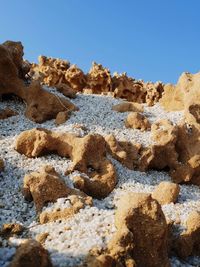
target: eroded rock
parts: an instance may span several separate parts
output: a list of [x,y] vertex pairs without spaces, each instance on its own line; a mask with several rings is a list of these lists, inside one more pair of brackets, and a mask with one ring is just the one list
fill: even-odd
[[113,106],[112,109],[113,110],[119,112],[126,112],[130,111],[135,112],[142,112],[144,111],[144,107],[141,104],[133,102],[124,102]]
[[152,198],[156,199],[160,205],[170,204],[171,202],[175,203],[178,197],[180,190],[180,188],[178,184],[173,183],[165,181],[163,181],[155,188],[152,194]]
[[128,193],[122,197],[118,204],[118,205],[115,217],[115,224],[117,228],[117,232],[108,244],[109,255],[113,257],[117,261],[121,262],[123,266],[126,258],[130,258],[136,262],[136,266],[170,266],[170,265],[167,253],[167,249],[168,227],[160,205],[156,200],[152,199],[150,194],[138,193]]
[[34,240],[29,239],[17,248],[16,254],[15,254],[13,259],[9,267],[28,267],[26,266],[33,267],[39,266],[42,267],[53,267],[49,256],[47,251],[44,249],[40,243]]
[[20,153],[30,157],[36,157],[41,156],[47,153],[56,153],[60,156],[70,158],[73,162],[71,167],[71,171],[78,170],[88,175],[88,177],[82,176],[76,176],[74,184],[79,189],[91,196],[98,198],[106,197],[114,188],[116,184],[116,172],[111,162],[106,157],[106,144],[104,138],[97,134],[90,134],[81,138],[69,133],[58,133],[39,128],[22,132],[18,137],[16,142],[15,149]]
[[147,118],[143,115],[137,112],[130,112],[132,113],[128,114],[127,119],[125,121],[125,125],[127,128],[131,128],[138,129],[142,131],[144,131],[150,129],[150,123]]

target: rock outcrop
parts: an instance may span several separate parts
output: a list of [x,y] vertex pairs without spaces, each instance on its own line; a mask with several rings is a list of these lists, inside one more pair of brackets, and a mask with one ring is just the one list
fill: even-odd
[[160,205],[170,204],[171,203],[175,203],[178,197],[180,190],[180,188],[178,184],[173,183],[165,181],[163,181],[157,186],[156,187],[152,193],[152,198],[157,200]]
[[138,129],[142,131],[144,131],[150,129],[151,126],[150,123],[147,118],[143,115],[137,112],[131,112],[127,117],[125,121],[125,125],[127,128],[131,128]]
[[0,45],[0,96],[3,95],[13,94],[19,97],[26,103],[26,107],[25,114],[30,120],[40,123],[46,120],[51,119],[56,117],[57,113],[61,111],[72,110],[77,110],[77,108],[70,102],[64,98],[60,98],[55,95],[44,90],[37,80],[28,84],[25,77],[28,70],[26,66],[24,66],[23,55],[23,47],[21,42],[16,42],[8,41]]
[[88,177],[82,176],[78,176],[74,177],[74,185],[79,189],[87,194],[96,198],[104,198],[113,190],[116,184],[116,175],[115,170],[111,162],[106,157],[106,144],[104,138],[97,134],[93,134],[87,135],[81,138],[69,133],[57,133],[49,130],[38,128],[22,132],[18,137],[15,146],[15,148],[18,152],[29,157],[37,157],[49,153],[56,153],[60,156],[70,158],[73,162],[70,171],[77,170],[88,175]]
[[28,239],[27,241],[22,244],[18,247],[13,259],[9,267],[28,267],[26,266],[33,267],[39,266],[42,267],[53,267],[49,256],[47,251],[44,249],[40,243],[34,240]]
[[136,193],[130,193],[123,196],[119,202],[118,205],[115,217],[115,224],[117,228],[117,232],[108,244],[109,255],[113,257],[118,262],[125,266],[125,260],[131,259],[136,262],[136,266],[153,266],[151,267],[160,266],[158,267],[170,266],[167,251],[167,245],[168,227],[163,213],[161,207],[156,200],[152,199],[150,194]]

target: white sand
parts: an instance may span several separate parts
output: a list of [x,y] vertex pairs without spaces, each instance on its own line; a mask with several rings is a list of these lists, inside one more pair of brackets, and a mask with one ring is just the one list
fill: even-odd
[[[153,171],[145,173],[130,170],[124,167],[118,162],[109,156],[116,168],[118,176],[118,183],[115,189],[108,197],[103,200],[94,200],[94,207],[88,207],[82,210],[71,219],[59,221],[43,225],[38,225],[37,218],[33,202],[29,203],[24,200],[21,191],[24,175],[29,172],[38,170],[44,164],[51,164],[59,173],[68,185],[72,186],[71,176],[64,176],[64,173],[71,161],[56,155],[50,155],[34,159],[30,159],[16,152],[13,147],[17,135],[22,131],[36,127],[43,127],[58,131],[69,131],[77,134],[81,136],[90,132],[98,133],[104,135],[112,133],[120,140],[124,139],[133,141],[147,145],[151,143],[149,131],[145,132],[125,128],[124,124],[124,120],[127,116],[128,112],[122,113],[117,113],[111,109],[112,105],[122,102],[122,100],[115,99],[111,97],[96,95],[83,95],[79,94],[76,99],[72,100],[80,109],[78,112],[73,113],[71,117],[67,122],[60,126],[56,127],[53,120],[41,124],[37,124],[26,119],[23,114],[25,108],[24,104],[17,101],[10,101],[0,102],[0,108],[9,107],[19,112],[19,115],[5,120],[0,120],[0,156],[4,159],[6,167],[5,171],[0,174],[0,224],[11,222],[18,222],[29,228],[29,232],[18,238],[13,238],[8,242],[2,239],[2,246],[0,249],[0,266],[7,267],[15,251],[14,246],[20,243],[22,238],[29,236],[35,237],[39,233],[48,232],[49,235],[44,245],[50,253],[54,266],[74,266],[82,261],[90,249],[94,246],[105,247],[115,231],[114,220],[114,213],[117,200],[124,194],[130,191],[137,192],[152,192],[155,186],[162,181],[171,179],[167,173]],[[182,228],[189,213],[193,210],[200,210],[200,188],[192,185],[181,185],[181,191],[177,204],[163,205],[163,210],[167,218],[174,219],[180,218],[182,226],[176,228],[179,232]],[[145,114],[151,122],[164,118],[169,118],[175,125],[182,117],[182,112],[173,112],[167,113],[157,104],[153,107],[145,107]],[[171,260],[172,266],[200,266],[200,259],[197,257],[191,257],[184,262],[174,257]],[[59,200],[54,205],[49,204],[47,209],[67,205],[64,200]],[[81,124],[87,127],[86,133],[80,129],[74,128],[75,124]],[[55,92],[54,88],[49,90]]]

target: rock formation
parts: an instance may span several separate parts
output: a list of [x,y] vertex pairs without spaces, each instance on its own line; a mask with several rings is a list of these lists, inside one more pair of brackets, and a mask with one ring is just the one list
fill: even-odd
[[138,129],[142,131],[144,131],[150,129],[150,123],[147,118],[143,115],[137,112],[130,112],[132,113],[128,114],[127,119],[125,121],[125,125],[127,128],[131,128]]
[[181,233],[181,235],[176,238],[174,244],[174,248],[176,252],[181,258],[185,258],[192,255],[196,255],[200,256],[200,213],[195,211],[191,213],[190,213],[186,222],[186,225],[187,229]]
[[109,255],[124,266],[129,266],[125,265],[125,261],[132,258],[132,263],[136,262],[136,266],[160,266],[158,267],[170,266],[167,251],[167,243],[168,227],[163,213],[161,207],[156,200],[153,200],[149,194],[139,193],[130,193],[123,196],[119,201],[115,217],[115,224],[117,228],[117,232],[108,244],[108,249]]
[[160,205],[170,204],[171,202],[175,203],[178,197],[180,190],[180,188],[178,184],[172,183],[171,182],[163,181],[157,186],[156,187],[152,193],[152,198],[157,200]]
[[26,109],[25,114],[29,119],[40,123],[46,120],[50,119],[55,118],[58,112],[68,110],[78,110],[72,103],[65,99],[57,97],[57,96],[45,91],[37,81],[27,84],[25,77],[27,69],[24,65],[23,58],[23,47],[21,42],[16,42],[8,41],[0,45],[0,95],[4,95],[13,94],[21,98],[26,104]]
[[74,185],[79,189],[91,196],[98,198],[104,198],[113,190],[116,184],[116,175],[115,170],[111,162],[106,157],[106,144],[104,138],[97,134],[87,135],[81,138],[69,133],[60,133],[52,132],[45,129],[39,128],[22,132],[18,137],[16,142],[15,149],[20,153],[30,157],[37,157],[49,153],[56,153],[60,156],[70,158],[73,162],[70,171],[77,170],[88,175],[89,178],[80,175],[75,177]]
[[40,243],[34,240],[28,239],[27,241],[22,244],[18,247],[13,259],[9,267],[28,267],[26,266],[33,267],[39,266],[42,267],[53,267],[49,256],[47,251],[44,249]]

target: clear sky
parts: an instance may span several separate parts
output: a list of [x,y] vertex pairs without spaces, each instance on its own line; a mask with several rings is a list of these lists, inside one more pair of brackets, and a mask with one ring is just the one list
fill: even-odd
[[7,40],[22,41],[25,48],[25,58],[31,61],[37,62],[38,55],[44,55],[66,59],[76,64],[85,71],[89,70],[92,60],[100,63],[109,68],[112,72],[116,71],[121,72],[127,72],[130,76],[147,81],[154,81],[158,80],[175,83],[182,72],[187,71],[194,73],[200,71],[200,0],[80,0],[2,0],[0,5],[1,9],[0,22],[0,42]]

